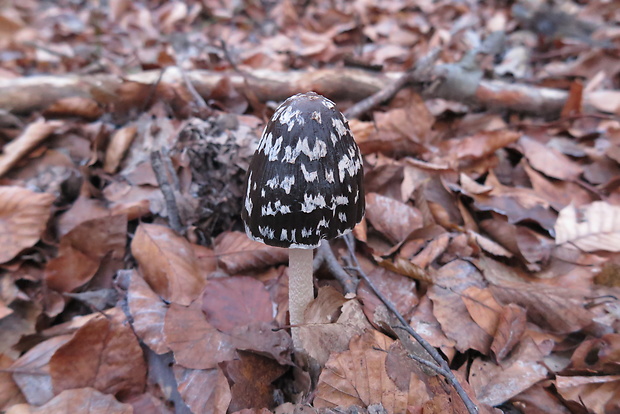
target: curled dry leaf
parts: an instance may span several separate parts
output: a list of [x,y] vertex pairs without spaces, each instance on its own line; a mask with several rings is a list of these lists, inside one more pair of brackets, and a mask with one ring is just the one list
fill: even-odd
[[133,319],[132,325],[134,330],[140,339],[152,350],[158,354],[163,354],[170,350],[165,341],[163,332],[166,312],[168,307],[164,302],[135,271],[131,271],[129,288],[127,294],[127,300],[130,312]]
[[582,207],[579,211],[572,204],[565,207],[560,212],[554,228],[556,233],[556,244],[560,245],[566,243],[572,244],[584,251],[589,252],[600,250],[615,252],[620,252],[620,207],[602,201],[598,201]]
[[64,391],[42,406],[36,407],[25,405],[17,405],[10,408],[6,414],[64,414],[69,413],[92,414],[133,414],[133,409],[131,405],[121,403],[112,396],[104,394],[92,388],[78,388]]
[[200,274],[192,246],[186,239],[178,235],[174,231],[167,227],[151,224],[141,223],[131,244],[131,251],[138,263],[145,280],[155,292],[166,300],[186,306],[199,296],[206,283],[206,278]]
[[245,326],[257,322],[271,322],[273,318],[273,304],[263,283],[250,277],[231,277],[211,280],[205,289],[202,298],[202,309],[208,322],[217,329],[223,332],[229,333],[239,326]]
[[143,392],[146,381],[146,367],[142,350],[132,330],[127,326],[101,316],[92,319],[76,331],[72,339],[57,350],[49,361],[49,368],[54,392],[58,393],[62,391],[87,385],[105,393],[118,395],[126,397]]
[[134,124],[129,126],[125,127],[118,130],[113,134],[110,142],[106,150],[104,165],[104,171],[111,174],[115,172],[120,164],[121,161],[136,136],[137,128]]
[[42,119],[29,124],[23,133],[2,148],[2,154],[0,154],[0,177],[4,175],[26,155],[29,153],[58,128],[64,124],[58,121],[46,121]]
[[288,253],[286,249],[266,245],[249,239],[244,233],[238,232],[225,232],[216,239],[215,244],[215,253],[218,257],[219,264],[228,274],[237,274],[248,270],[259,269],[278,264],[287,262],[288,258]]
[[95,100],[84,97],[74,96],[76,97],[69,97],[58,100],[45,109],[44,114],[47,117],[76,117],[83,118],[87,120],[95,120],[101,116],[104,113],[102,109]]
[[189,369],[176,365],[173,368],[174,375],[177,383],[177,387],[181,397],[193,413],[203,413],[226,414],[228,408],[231,400],[231,393],[229,385],[225,375],[219,367],[207,370]]
[[46,227],[51,213],[50,208],[55,198],[51,194],[38,193],[19,187],[8,186],[0,188],[0,246],[0,264],[12,259],[24,249],[31,247],[37,243]]
[[414,230],[423,226],[423,221],[422,214],[415,208],[394,199],[375,193],[370,193],[366,195],[366,218],[372,225],[375,229],[384,235],[393,242],[398,242],[402,241]]
[[127,226],[127,217],[123,215],[116,215],[99,218],[81,223],[61,238],[58,256],[50,261],[46,267],[44,276],[49,288],[62,292],[70,292],[89,281],[95,274],[105,256],[110,254],[112,259],[122,259],[125,253]]

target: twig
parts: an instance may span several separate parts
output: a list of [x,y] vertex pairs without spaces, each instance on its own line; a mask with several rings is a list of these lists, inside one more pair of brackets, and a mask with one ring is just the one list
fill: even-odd
[[356,296],[356,292],[359,281],[354,279],[350,274],[346,272],[338,262],[330,246],[329,242],[325,242],[317,249],[317,253],[322,259],[322,264],[326,266],[327,269],[342,286],[344,295],[347,298],[352,298]]
[[184,81],[187,89],[192,96],[194,101],[200,109],[204,110],[209,108],[203,97],[199,94],[189,78],[185,70],[184,69],[180,69],[181,74]]
[[431,356],[444,372],[442,374],[459,395],[466,407],[469,414],[478,414],[478,409],[463,388],[456,377],[452,372],[449,366],[436,349],[414,330],[390,301],[378,290],[374,284],[368,277],[362,269],[355,254],[355,245],[350,234],[344,237],[352,260],[355,266],[355,269],[358,274],[367,284],[373,292],[382,302],[396,317],[402,325],[402,329],[406,330]]
[[167,169],[163,160],[161,152],[156,150],[151,153],[151,159],[152,167],[157,179],[161,191],[164,197],[167,209],[170,227],[179,234],[184,234],[184,228],[181,223],[179,212],[173,189],[168,178]]

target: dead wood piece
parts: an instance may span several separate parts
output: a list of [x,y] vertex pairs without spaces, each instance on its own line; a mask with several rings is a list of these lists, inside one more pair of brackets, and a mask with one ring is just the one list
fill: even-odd
[[[351,100],[357,102],[383,90],[389,95],[395,93],[389,85],[401,86],[399,79],[410,81],[428,98],[448,98],[445,91],[450,90],[452,97],[456,96],[465,102],[497,109],[548,115],[559,115],[568,95],[567,91],[527,85],[476,79],[476,83],[472,85],[471,80],[464,79],[461,71],[448,71],[445,66],[438,65],[429,69],[422,80],[414,70],[410,77],[405,73],[381,73],[349,68],[334,68],[304,71],[279,72],[267,70],[249,70],[247,76],[234,72],[216,72],[201,70],[182,72],[179,68],[173,67],[167,69],[160,80],[162,84],[192,85],[201,97],[208,98],[210,93],[223,78],[227,77],[238,91],[249,90],[261,101],[281,101],[294,94],[312,90],[336,100]],[[143,104],[144,100],[131,94],[145,93],[140,87],[151,87],[157,83],[162,71],[155,70],[136,73],[123,78],[112,75],[74,76],[37,76],[13,79],[0,80],[0,109],[18,113],[30,112],[43,109],[59,99],[74,96],[90,98],[101,104]],[[424,83],[430,77],[436,79],[433,90],[427,91]],[[451,85],[451,89],[437,87],[437,83]],[[127,87],[133,84],[134,88]]]
[[184,234],[184,228],[181,222],[180,216],[173,188],[168,177],[169,175],[169,168],[167,168],[167,164],[164,160],[161,152],[156,150],[151,153],[151,159],[152,167],[165,200],[170,227],[179,234]]

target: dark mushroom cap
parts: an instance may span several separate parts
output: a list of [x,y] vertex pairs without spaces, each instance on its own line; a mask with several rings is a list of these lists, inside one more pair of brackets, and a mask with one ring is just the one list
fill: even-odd
[[331,239],[347,233],[362,220],[365,208],[363,184],[363,169],[361,153],[352,136],[348,123],[333,102],[313,92],[292,96],[279,106],[266,126],[248,170],[242,215],[248,237],[271,246],[299,248],[316,248],[322,239]]

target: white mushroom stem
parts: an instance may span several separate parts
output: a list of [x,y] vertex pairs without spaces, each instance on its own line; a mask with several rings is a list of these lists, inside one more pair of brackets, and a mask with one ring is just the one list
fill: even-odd
[[[304,313],[306,308],[313,299],[313,249],[303,249],[289,248],[289,303],[290,321],[291,325],[301,325],[304,321]],[[293,343],[295,349],[303,349],[299,335],[299,328],[293,326],[291,330]]]

